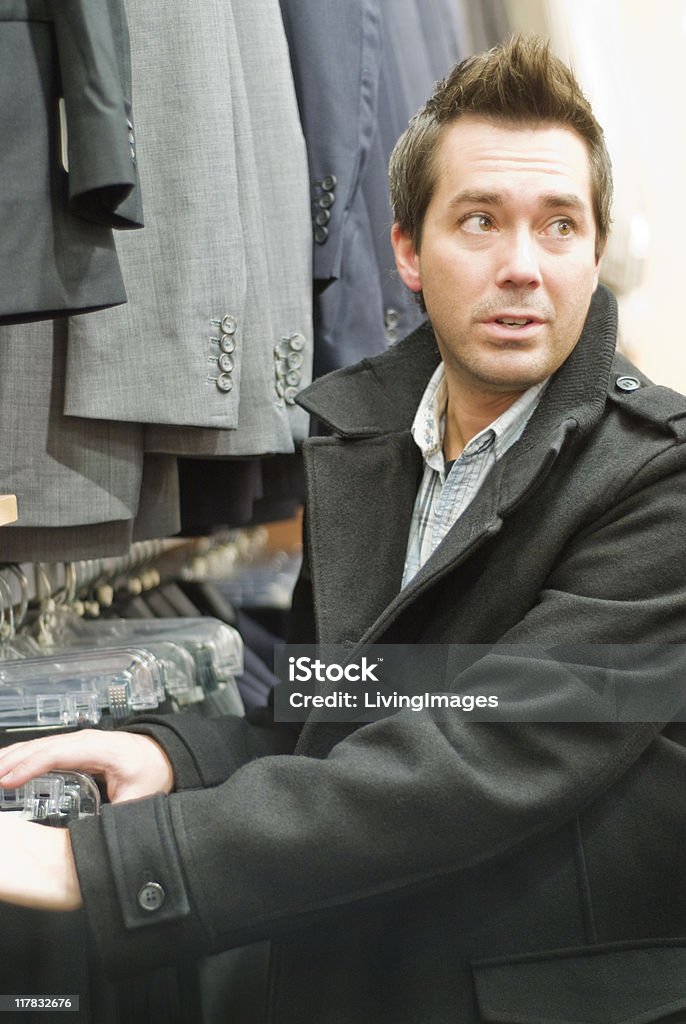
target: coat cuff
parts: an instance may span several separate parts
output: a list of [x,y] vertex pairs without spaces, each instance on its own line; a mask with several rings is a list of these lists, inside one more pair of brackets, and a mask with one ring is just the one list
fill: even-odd
[[206,718],[193,712],[164,716],[145,716],[126,726],[126,731],[148,735],[158,742],[169,758],[174,770],[175,790],[212,787],[225,781],[245,764],[259,757],[293,752],[299,732],[299,726],[294,728],[292,722],[284,725],[272,723],[269,709],[260,708],[247,717],[226,715],[216,718]]
[[137,972],[176,958],[184,958],[207,947],[208,938],[192,910],[188,889],[178,856],[166,797],[160,795],[153,798],[103,807],[101,816],[75,822],[70,828],[73,852],[88,922],[105,970],[112,974],[112,964],[117,963],[115,974]]

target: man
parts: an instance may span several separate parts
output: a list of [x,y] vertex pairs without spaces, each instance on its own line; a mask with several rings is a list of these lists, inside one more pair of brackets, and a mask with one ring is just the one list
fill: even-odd
[[[570,73],[536,40],[517,40],[458,65],[411,124],[392,157],[393,239],[401,278],[425,303],[431,322],[383,355],[323,378],[304,393],[301,400],[332,432],[305,445],[309,484],[307,557],[294,599],[295,639],[343,645],[354,654],[364,644],[486,645],[485,653],[454,680],[455,691],[479,688],[523,704],[519,720],[473,723],[464,715],[406,711],[366,724],[308,719],[293,748],[287,730],[254,720],[173,717],[141,721],[132,733],[83,733],[11,747],[0,756],[0,785],[14,785],[47,768],[76,766],[105,773],[112,801],[100,818],[75,824],[70,839],[28,826],[14,828],[0,860],[3,898],[58,910],[85,905],[100,954],[121,972],[267,938],[272,939],[271,989],[265,1018],[282,1024],[369,1021],[379,1024],[682,1019],[686,1006],[686,908],[682,894],[686,733],[680,724],[560,720],[587,677],[546,657],[548,650],[589,645],[680,645],[686,631],[686,572],[682,520],[686,490],[686,401],[614,355],[617,307],[597,277],[609,223],[610,171],[601,131]],[[653,685],[640,651],[617,646],[615,679]],[[546,684],[530,701],[527,687],[541,673]]]

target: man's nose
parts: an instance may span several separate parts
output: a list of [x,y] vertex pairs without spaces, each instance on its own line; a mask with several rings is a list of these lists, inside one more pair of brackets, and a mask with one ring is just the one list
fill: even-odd
[[537,288],[541,283],[541,274],[536,243],[527,229],[521,229],[503,237],[502,241],[501,258],[497,274],[497,284],[502,287]]

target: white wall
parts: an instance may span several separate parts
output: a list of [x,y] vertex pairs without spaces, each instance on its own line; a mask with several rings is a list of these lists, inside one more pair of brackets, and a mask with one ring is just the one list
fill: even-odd
[[[631,356],[654,379],[686,392],[686,331],[683,324],[686,301],[686,2],[682,0],[506,0],[514,28],[551,34],[555,50],[572,64],[604,128],[615,167],[617,195],[614,247],[607,269],[610,282],[614,282],[616,263],[631,246],[646,252],[640,285],[620,298],[620,321],[623,344]],[[639,216],[631,222],[632,210]]]

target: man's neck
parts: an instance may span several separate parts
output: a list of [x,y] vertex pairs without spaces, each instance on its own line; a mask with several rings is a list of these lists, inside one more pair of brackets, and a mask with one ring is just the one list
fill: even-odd
[[492,423],[513,404],[524,392],[525,388],[510,392],[496,393],[468,389],[459,386],[448,377],[447,382],[448,394],[443,445],[443,453],[446,461],[451,461],[459,457],[469,441]]

